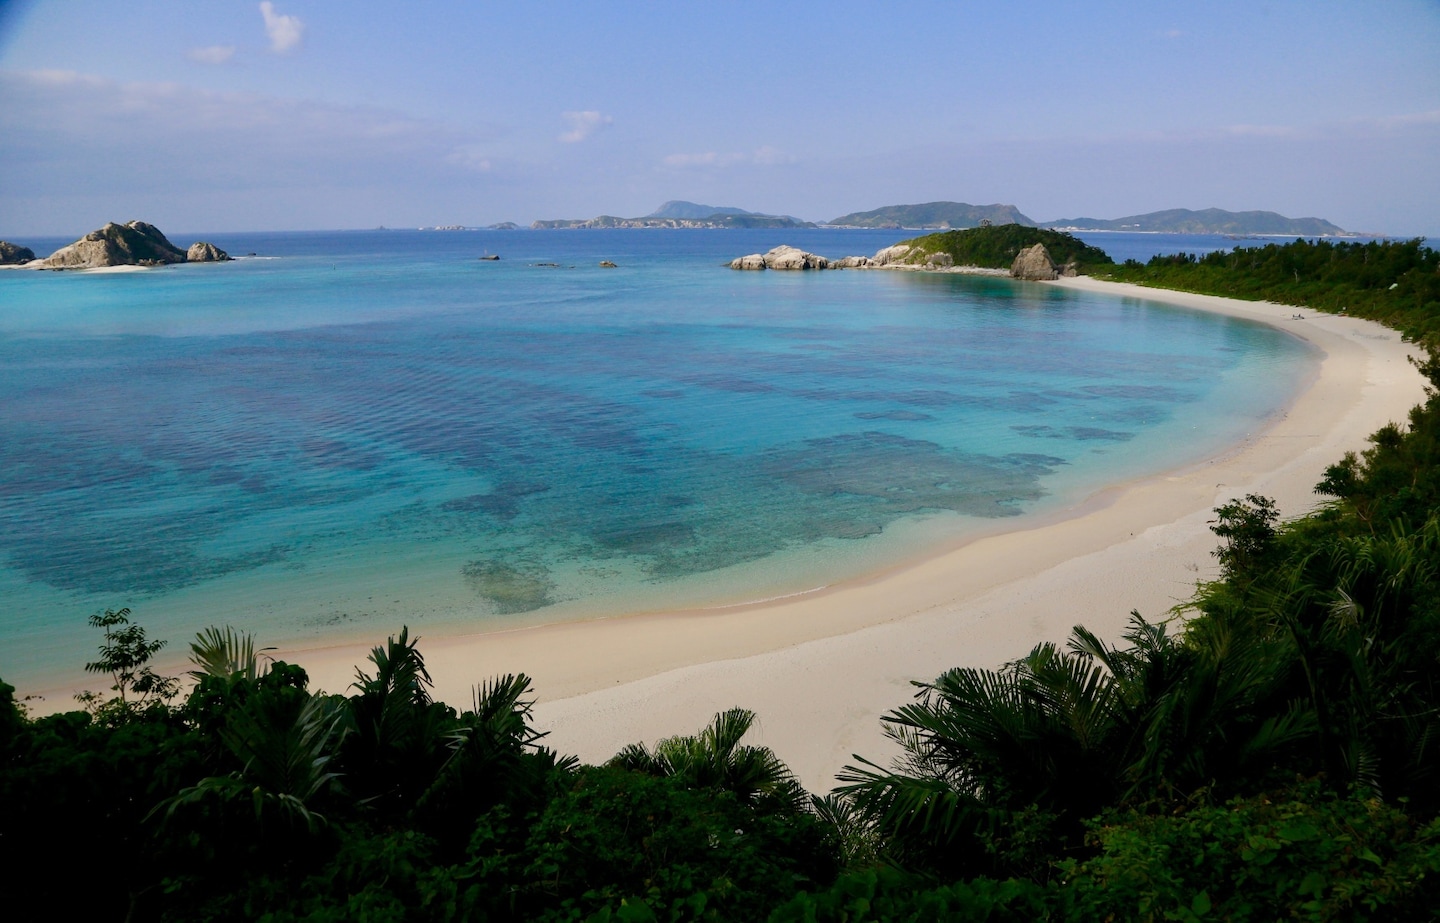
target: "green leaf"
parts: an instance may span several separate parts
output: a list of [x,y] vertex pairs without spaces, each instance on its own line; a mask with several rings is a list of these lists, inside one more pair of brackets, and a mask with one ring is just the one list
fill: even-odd
[[1207,891],[1201,891],[1192,899],[1191,910],[1197,917],[1203,917],[1211,911],[1212,907],[1212,902]]
[[1311,870],[1302,880],[1297,890],[1300,895],[1313,895],[1318,898],[1323,894],[1327,884],[1326,877],[1318,871]]
[[655,923],[657,918],[650,906],[642,901],[632,902],[628,900],[622,900],[620,908],[613,918],[620,923]]

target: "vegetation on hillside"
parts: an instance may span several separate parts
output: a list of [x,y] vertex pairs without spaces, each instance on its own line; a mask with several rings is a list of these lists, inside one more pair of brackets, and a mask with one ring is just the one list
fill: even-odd
[[1111,258],[1103,251],[1086,243],[1067,233],[1013,224],[1006,224],[936,233],[903,241],[897,244],[914,248],[914,258],[906,258],[906,262],[926,262],[926,255],[941,253],[948,254],[956,266],[972,266],[1002,269],[1010,269],[1018,252],[1037,243],[1043,243],[1056,266],[1074,262],[1081,273],[1094,272],[1096,267],[1113,265]]
[[1092,230],[1202,234],[1257,234],[1313,237],[1346,233],[1331,222],[1318,218],[1291,218],[1269,211],[1232,212],[1215,208],[1201,210],[1173,209],[1112,219],[1100,219],[1085,217],[1059,219],[1042,223],[1044,227],[1073,228]]
[[830,225],[848,227],[899,228],[967,228],[980,226],[982,221],[1000,224],[1015,223],[1034,227],[1035,223],[1012,205],[996,204],[979,206],[965,203],[943,201],[918,204],[888,206],[868,211],[847,214],[831,220]]
[[[0,862],[28,899],[8,906],[10,918],[205,920],[765,920],[779,921],[1080,920],[1430,920],[1440,902],[1440,388],[1440,359],[1420,366],[1433,390],[1404,426],[1382,427],[1364,452],[1337,460],[1317,488],[1329,503],[1289,523],[1266,497],[1240,497],[1216,510],[1218,579],[1201,585],[1178,621],[1134,618],[1116,645],[1081,629],[996,670],[956,669],[924,684],[884,722],[906,755],[892,766],[857,759],[826,798],[808,796],[772,751],[743,743],[755,715],[732,709],[695,734],[626,748],[605,766],[586,766],[548,749],[531,724],[529,679],[514,674],[482,682],[464,711],[433,701],[424,660],[406,630],[377,648],[343,696],[312,690],[302,668],[266,658],[247,635],[215,628],[194,639],[189,693],[149,667],[157,646],[125,609],[93,618],[103,640],[92,671],[109,677],[110,693],[85,697],[85,710],[33,719],[0,682]],[[1373,310],[1413,319],[1412,308],[1385,284]]]
[[1314,242],[1301,239],[1291,243],[1213,252],[1202,257],[1189,254],[1153,257],[1146,265],[1132,260],[1094,274],[1102,278],[1250,300],[1263,300],[1373,319],[1401,331],[1407,338],[1433,348],[1440,344],[1440,253],[1424,245],[1424,241]]

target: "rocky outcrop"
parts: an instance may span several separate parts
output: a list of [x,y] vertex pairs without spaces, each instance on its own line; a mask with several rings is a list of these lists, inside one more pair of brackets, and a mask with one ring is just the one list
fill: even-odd
[[1032,281],[1050,281],[1060,277],[1044,243],[1037,243],[1032,246],[1021,250],[1014,260],[1010,272],[1014,278]]
[[952,267],[954,264],[954,260],[950,253],[939,252],[927,254],[924,259],[927,267],[942,268]]
[[879,250],[871,259],[872,265],[881,267],[904,262],[911,253],[912,247],[905,245],[896,245]]
[[35,260],[35,254],[31,249],[5,241],[0,241],[0,265],[20,265]]
[[599,267],[604,268],[618,268],[616,263],[612,261],[608,260],[603,260],[599,262]]
[[176,248],[155,226],[139,221],[132,221],[124,225],[111,223],[58,250],[40,263],[41,268],[62,269],[76,269],[131,265],[160,265],[183,262],[187,259],[186,253]]
[[186,262],[219,262],[232,260],[226,252],[207,242],[196,242],[191,245],[186,253]]
[[861,256],[849,256],[836,260],[830,261],[830,268],[835,269],[858,269],[871,268],[873,263],[871,257]]
[[0,241],[0,265],[18,265],[27,263],[35,259],[35,254],[31,249],[5,241]]
[[731,269],[746,270],[770,269],[775,270],[823,270],[831,267],[831,261],[825,257],[786,245],[780,245],[763,254],[753,254],[737,258],[730,263]]
[[765,261],[764,255],[756,253],[736,258],[730,264],[731,269],[744,270],[763,270],[767,268]]
[[827,258],[786,245],[782,245],[767,252],[764,257],[766,267],[773,270],[807,270],[814,269],[821,270],[829,268],[829,262]]

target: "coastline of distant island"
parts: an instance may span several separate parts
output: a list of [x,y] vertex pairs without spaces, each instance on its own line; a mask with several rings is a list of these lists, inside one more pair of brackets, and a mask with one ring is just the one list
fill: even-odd
[[[1194,234],[1217,234],[1241,237],[1352,237],[1375,236],[1345,230],[1327,219],[1316,217],[1291,218],[1272,211],[1252,210],[1236,212],[1215,208],[1196,210],[1179,208],[1113,218],[1076,217],[1037,222],[1011,204],[976,205],[947,201],[885,206],[867,211],[850,213],[822,222],[811,222],[793,216],[751,211],[732,206],[712,206],[681,200],[670,200],[648,215],[626,218],[607,214],[585,219],[542,219],[531,222],[529,229],[775,229],[810,228],[928,230],[942,231],[1011,224],[1059,231]],[[509,221],[476,229],[515,230],[522,226]],[[422,230],[460,230],[461,226],[422,228]]]
[[604,215],[589,219],[571,219],[537,220],[531,223],[531,229],[655,228],[688,229],[741,228],[783,229],[818,227],[815,223],[801,220],[792,216],[763,214],[728,206],[709,206],[681,200],[670,200],[649,215],[633,218],[626,218]]
[[997,204],[979,206],[955,202],[933,202],[922,204],[887,206],[869,211],[843,215],[821,225],[827,227],[956,230],[993,224],[1013,224],[1062,231],[1106,231],[1140,233],[1216,234],[1314,237],[1357,236],[1324,219],[1312,217],[1290,218],[1274,212],[1257,210],[1234,212],[1213,208],[1200,210],[1172,209],[1111,219],[1082,217],[1040,221],[1031,220],[1013,205]]

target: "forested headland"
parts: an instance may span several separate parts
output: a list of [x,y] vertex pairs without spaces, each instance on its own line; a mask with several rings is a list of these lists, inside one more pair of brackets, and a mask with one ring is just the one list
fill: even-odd
[[1267,497],[1242,496],[1216,510],[1218,575],[1167,621],[1134,619],[1115,645],[1080,628],[997,670],[956,669],[923,684],[884,721],[907,755],[893,767],[856,760],[823,798],[805,792],[771,751],[743,743],[752,714],[730,710],[694,734],[627,748],[599,767],[551,751],[531,724],[529,680],[517,674],[482,681],[463,709],[433,701],[423,658],[405,629],[377,648],[343,694],[315,691],[300,667],[272,660],[246,635],[214,628],[194,639],[189,690],[148,666],[159,649],[128,610],[92,616],[100,652],[88,667],[107,688],[72,712],[33,719],[0,683],[0,862],[11,884],[8,919],[305,920],[1027,920],[1430,920],[1440,900],[1440,363],[1434,352],[1440,286],[1436,252],[1413,243],[1297,244],[1115,267],[1113,278],[1241,297],[1261,297],[1385,320],[1433,350],[1420,368],[1432,390],[1405,425],[1380,428],[1365,451],[1335,461],[1316,488],[1328,501],[1314,513],[1285,523]]
[[1298,239],[1294,242],[1214,252],[1201,256],[1186,253],[1156,257],[1144,264],[1131,260],[1115,266],[1091,270],[1094,277],[1248,300],[1263,300],[1371,319],[1401,331],[1404,336],[1433,350],[1440,342],[1440,254],[1419,238],[1406,241],[1339,242]]
[[1079,272],[1093,274],[1101,267],[1111,267],[1114,261],[1103,250],[1088,244],[1069,233],[1017,224],[1004,224],[940,232],[902,241],[891,248],[910,247],[914,255],[900,258],[898,262],[924,262],[930,254],[947,254],[955,266],[969,266],[1009,270],[1020,251],[1039,243],[1043,244],[1056,265],[1075,263]]

